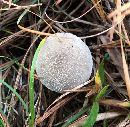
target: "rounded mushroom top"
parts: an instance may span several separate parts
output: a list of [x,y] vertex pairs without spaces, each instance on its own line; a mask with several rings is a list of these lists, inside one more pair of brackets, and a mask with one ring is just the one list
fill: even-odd
[[46,38],[45,43],[41,49],[40,49],[36,63],[36,71],[39,78],[43,85],[44,85],[49,89],[53,91],[61,93],[65,90],[69,90],[83,83],[89,79],[91,75],[92,71],[93,62],[91,53],[87,45],[78,37],[77,36],[70,33],[56,33],[55,36],[50,36]]

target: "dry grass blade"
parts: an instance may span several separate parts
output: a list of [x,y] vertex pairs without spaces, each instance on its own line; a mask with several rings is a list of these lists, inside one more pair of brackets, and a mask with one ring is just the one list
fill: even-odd
[[[108,15],[108,18],[112,18],[112,17],[115,17],[117,14],[119,14],[119,13],[124,13],[124,14],[122,14],[123,16],[127,16],[128,14],[130,14],[130,2],[129,2],[125,4],[119,8],[118,8],[114,11]],[[120,0],[118,2],[120,2]],[[119,7],[119,6],[118,7]],[[125,15],[124,14],[125,14]]]
[[42,122],[52,114],[55,112],[69,101],[77,95],[75,94],[70,97],[69,96],[64,99],[63,99],[58,103],[51,108],[44,112],[43,116],[37,119],[36,121],[36,125],[40,124]]
[[[99,15],[100,15],[101,18],[103,21],[106,22],[106,15],[105,12],[104,13],[103,6],[102,5],[100,5],[100,3],[97,4],[97,6],[95,6],[95,7]],[[93,4],[95,5],[98,2],[98,0],[92,0]],[[101,4],[102,4],[102,3]]]
[[[0,42],[0,48],[4,48],[6,46],[10,43],[12,42],[20,36],[18,35],[21,35],[25,33],[27,31],[21,30],[17,32],[12,35],[11,35],[7,37],[6,36],[6,40],[5,38],[4,40]],[[30,29],[35,27],[41,24],[41,22],[36,24],[35,24],[27,28],[31,28]]]
[[27,28],[21,27],[23,26],[18,25],[19,28],[27,32],[29,32],[35,34],[47,36],[54,36],[54,34],[47,33],[39,32],[41,31],[32,30]]
[[[14,92],[17,92],[24,101],[29,110],[30,100],[33,99],[34,105],[32,105],[32,110],[35,107],[33,122],[35,121],[36,126],[40,126],[51,127],[63,127],[61,126],[70,127],[79,127],[83,125],[88,116],[85,114],[91,114],[93,102],[97,99],[101,99],[97,101],[100,111],[92,114],[94,119],[89,120],[91,125],[93,123],[95,127],[105,126],[104,123],[109,126],[123,126],[130,127],[129,122],[130,92],[130,25],[130,2],[118,0],[114,1],[106,0],[54,0],[34,0],[30,1],[20,0],[0,0],[0,58],[2,58],[0,65],[0,78],[8,84],[8,87],[14,88]],[[30,87],[35,91],[30,92],[31,99],[28,98],[29,92],[29,78],[31,71],[30,67],[32,62],[33,56],[37,48],[40,41],[46,36],[55,36],[55,33],[63,33],[61,32],[71,33],[81,38],[90,49],[91,53],[93,56],[93,71],[89,81],[85,82],[74,89],[65,90],[62,94],[51,91],[41,84],[40,79],[37,75],[35,69],[33,72],[34,86]],[[2,120],[2,125],[10,123],[8,126],[16,127],[16,126],[20,127],[29,126],[29,117],[23,105],[17,96],[12,94],[11,90],[0,83],[0,109],[2,109],[0,113],[0,124]],[[102,60],[104,60],[104,67],[103,72],[105,83],[101,84],[102,80],[99,81],[99,75],[95,79],[95,74],[99,67]],[[107,91],[100,93],[98,97],[94,98],[100,90],[101,85],[104,89],[104,85],[107,85]],[[95,88],[96,84],[98,86],[96,92]],[[57,78],[52,78],[57,81]],[[77,65],[77,62],[73,63]],[[32,93],[35,96],[31,96]],[[57,53],[61,51],[58,50]],[[98,118],[96,120],[97,114]],[[1,112],[4,111],[4,114]]]
[[46,17],[50,20],[56,23],[66,23],[73,22],[81,18],[88,13],[98,5],[101,1],[102,0],[99,0],[96,4],[83,14],[76,18],[72,18],[72,20],[62,22],[54,20],[48,16],[49,15],[45,12]]
[[[47,109],[48,110],[51,106],[55,104],[59,101],[61,100],[68,95],[72,93],[76,90],[90,83],[94,80],[94,76],[92,79],[88,81],[83,84],[79,85],[79,86],[74,88],[73,90],[72,88],[72,92],[70,89],[70,92],[67,92],[63,94],[54,101]],[[90,89],[89,88],[89,90],[90,90]]]
[[111,99],[103,99],[98,102],[104,105],[108,105],[111,106],[120,107],[125,108],[123,107],[129,108],[130,106],[130,102],[125,102],[117,100]]
[[128,66],[126,62],[125,55],[123,47],[122,40],[121,41],[121,45],[122,57],[123,67],[124,71],[125,81],[126,85],[129,98],[130,100],[130,79],[128,70]]
[[116,127],[129,127],[130,123],[130,121],[128,117],[126,117],[125,120],[124,120],[117,125]]
[[[116,112],[106,112],[98,114],[96,121],[100,121],[108,119],[111,119],[117,117],[121,115],[123,115],[123,114]],[[82,125],[87,118],[89,116],[84,115],[86,116],[84,116],[80,118],[76,121],[67,127],[78,127],[82,126]]]
[[52,127],[53,125],[54,119],[55,121],[56,114],[57,112],[56,111],[50,116],[47,127]]
[[[122,60],[124,73],[125,81],[127,89],[129,100],[130,98],[130,79],[128,70],[128,66],[126,62],[125,55],[123,47],[122,36],[121,38],[122,32],[121,28],[122,24],[121,22],[118,27],[119,27],[120,39],[121,46]],[[121,2],[118,2],[117,5],[119,6],[117,6],[121,11]],[[120,19],[121,17],[121,12],[119,12],[117,16],[117,19]],[[127,36],[127,38],[128,38],[128,37]]]
[[[29,8],[30,7],[35,7],[43,5],[42,4],[42,3],[30,5],[24,6],[20,6],[16,4],[13,3],[12,0],[9,0],[9,2],[4,0],[2,2],[5,4],[9,5],[9,8],[5,8],[1,9],[0,10],[15,10],[16,8],[16,10]],[[13,8],[10,6],[15,6]]]
[[[17,10],[13,11],[8,14],[2,16],[1,14],[0,21],[1,21],[0,24],[0,28],[2,28],[9,24],[10,22],[10,20],[15,20],[16,17],[14,16],[18,16],[21,10]],[[4,18],[4,19],[3,20],[3,18]]]
[[[122,31],[125,31],[125,29],[124,28],[124,24],[123,26],[122,22],[118,24],[119,29],[119,33],[121,46],[122,61],[124,76],[124,78],[123,78],[126,84],[128,95],[130,100],[130,79],[128,70],[128,66],[126,62],[125,55],[123,47],[122,36],[121,37],[122,33],[121,27],[122,25],[124,30]],[[117,8],[119,9],[117,9],[108,16],[108,18],[112,18],[113,16],[114,22],[116,22],[122,19],[123,16],[124,18],[124,15],[120,12],[126,11],[128,11],[126,10],[130,7],[130,3],[128,3],[123,6],[121,6],[121,1],[117,1]],[[125,33],[125,37],[126,35],[127,40],[126,40],[128,44],[130,43],[128,42],[129,40],[127,35],[126,32]],[[111,34],[114,34],[112,33],[114,32],[110,33]],[[110,35],[112,36],[114,35]]]

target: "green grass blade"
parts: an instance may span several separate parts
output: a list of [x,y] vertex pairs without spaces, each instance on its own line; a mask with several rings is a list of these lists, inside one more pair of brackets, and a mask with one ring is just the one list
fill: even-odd
[[92,110],[91,108],[90,114],[87,120],[86,120],[84,125],[82,126],[85,127],[92,127],[96,121],[97,116],[99,111],[99,105],[98,101],[105,95],[109,86],[108,85],[106,86],[100,91],[96,97],[94,102],[93,103]]
[[89,110],[87,108],[83,108],[83,109],[70,118],[68,119],[66,123],[62,125],[62,127],[66,127],[79,118],[81,117],[79,116],[81,116],[87,111]]
[[34,103],[34,76],[35,66],[38,54],[42,46],[44,45],[45,39],[43,39],[40,43],[34,55],[32,62],[30,74],[29,88],[29,92],[30,106],[30,116],[29,121],[30,127],[34,127],[35,114]]
[[90,114],[88,118],[85,122],[83,126],[81,127],[92,127],[94,124],[96,120],[99,110],[99,106],[98,102],[94,102],[92,108],[90,112]]
[[130,119],[130,114],[128,114],[128,119]]
[[106,93],[109,86],[108,85],[104,87],[98,94],[95,99],[95,101],[99,101]]
[[2,119],[0,117],[0,127],[4,127],[4,123]]
[[0,117],[1,115],[0,122],[0,127],[5,127],[9,126],[9,125],[8,121],[4,122],[6,121],[3,121],[2,117],[5,116],[3,117],[7,118],[5,114],[1,108],[0,109]]
[[104,64],[104,59],[99,65],[99,70],[98,68],[100,79],[103,86],[105,83],[105,77]]
[[16,91],[16,90],[12,88],[12,87],[2,80],[0,80],[0,84],[1,83],[4,85],[14,93],[19,99],[27,113],[28,113],[28,107],[24,101],[21,97]]

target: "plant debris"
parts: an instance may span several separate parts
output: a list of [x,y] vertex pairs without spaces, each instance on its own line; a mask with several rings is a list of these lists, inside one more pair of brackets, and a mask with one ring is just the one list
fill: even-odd
[[[92,126],[97,127],[105,126],[114,127],[130,127],[130,49],[130,2],[127,0],[119,0],[115,1],[109,0],[43,0],[34,0],[30,1],[26,0],[1,0],[0,3],[0,127],[23,127],[27,126],[34,127],[34,126],[41,127],[45,126],[48,127],[82,127],[80,126],[88,127]],[[63,94],[54,92],[48,89],[40,82],[33,65],[34,57],[39,45],[47,36],[51,36],[57,32],[60,33],[64,32],[67,33],[71,33],[81,38],[90,49],[92,54],[94,63],[92,77],[91,75],[90,80],[71,90],[66,91]]]

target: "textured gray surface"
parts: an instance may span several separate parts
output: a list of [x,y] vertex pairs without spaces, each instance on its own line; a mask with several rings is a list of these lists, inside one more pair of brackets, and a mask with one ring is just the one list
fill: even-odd
[[36,64],[36,71],[39,78],[43,85],[44,85],[49,89],[53,91],[61,93],[65,90],[69,90],[83,83],[88,80],[91,74],[92,70],[93,63],[91,54],[89,49],[83,41],[78,37],[70,33],[56,33],[56,36],[53,36],[47,37],[46,41],[44,45],[41,49],[38,55],[38,58]]

